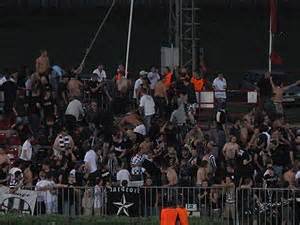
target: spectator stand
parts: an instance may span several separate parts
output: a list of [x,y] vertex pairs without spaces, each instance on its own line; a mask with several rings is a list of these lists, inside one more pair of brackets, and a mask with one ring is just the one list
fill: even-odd
[[[111,110],[111,102],[108,97],[106,93],[106,92],[113,98],[113,100],[116,95],[115,90],[116,90],[114,81],[112,80],[104,80],[106,81],[102,82],[102,87],[99,92],[97,102],[98,102],[98,106],[100,110],[106,112],[110,112]],[[83,93],[83,103],[85,107],[88,107],[91,101],[92,100],[91,95],[89,88],[89,82],[91,81],[92,75],[93,74],[80,74],[80,79],[83,83],[84,88]]]
[[9,118],[4,117],[0,119],[0,146],[5,149],[9,157],[12,162],[18,158],[21,147],[22,144],[20,139],[17,134],[14,134],[11,129],[11,127],[13,124],[12,120]]

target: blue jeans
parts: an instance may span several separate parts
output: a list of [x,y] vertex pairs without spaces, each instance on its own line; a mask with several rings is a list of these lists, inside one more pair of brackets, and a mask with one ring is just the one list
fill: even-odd
[[148,134],[150,130],[151,126],[151,122],[153,115],[147,115],[149,116],[144,116],[144,124],[146,129],[146,133]]
[[226,108],[226,99],[224,98],[215,98],[215,106],[217,110],[224,109]]

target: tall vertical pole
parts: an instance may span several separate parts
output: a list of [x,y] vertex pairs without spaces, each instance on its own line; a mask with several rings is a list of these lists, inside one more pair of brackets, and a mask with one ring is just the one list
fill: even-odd
[[183,60],[184,52],[183,43],[184,45],[183,41],[184,43],[183,36],[183,25],[184,27],[183,22],[183,1],[185,0],[179,0],[179,5],[180,9],[179,10],[180,14],[179,18],[180,20],[179,24],[180,34],[180,45],[179,49],[180,53],[180,67],[182,67],[184,63]]
[[178,67],[176,71],[176,77],[178,77],[180,64],[180,0],[175,0],[175,20],[176,20],[175,24],[176,28],[175,35],[175,46],[178,50],[177,54],[178,54],[177,56],[179,60],[175,62],[177,62],[176,66]]
[[173,41],[173,19],[172,21],[173,17],[172,19],[173,15],[173,0],[169,0],[169,38],[168,36],[169,40],[168,39],[169,43],[170,45]]
[[269,32],[269,52],[268,56],[269,68],[268,67],[270,74],[272,71],[272,62],[271,57],[272,51],[273,41],[272,26],[272,16],[270,12],[270,17]]
[[178,48],[179,48],[180,42],[180,0],[175,0],[175,12],[176,22],[175,27],[176,25],[175,38],[175,47]]
[[133,12],[134,0],[131,0],[130,11],[129,24],[128,35],[127,46],[126,57],[125,72],[125,76],[127,79],[128,71],[129,56],[130,46],[131,36],[132,24]]
[[195,34],[195,4],[194,0],[192,0],[192,72],[194,72],[196,68],[196,42],[195,37],[196,39]]

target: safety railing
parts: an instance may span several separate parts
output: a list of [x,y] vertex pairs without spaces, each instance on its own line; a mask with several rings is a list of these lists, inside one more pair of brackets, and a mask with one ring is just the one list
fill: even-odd
[[284,224],[291,225],[299,225],[300,219],[300,189],[262,189],[255,188],[251,189],[238,189],[236,193],[238,200],[236,206],[237,211],[236,216],[239,224],[246,225],[254,224],[273,225],[280,225]]
[[206,219],[217,224],[228,224],[251,225],[255,224],[270,225],[279,225],[283,224],[292,225],[299,225],[300,213],[300,189],[271,189],[247,188],[243,189],[231,187],[218,186],[214,187],[143,187],[139,188],[133,187],[59,187],[41,186],[38,188],[24,188],[14,191],[6,187],[0,187],[0,210],[1,214],[10,212],[36,215],[61,215],[73,217],[76,216],[117,216],[152,217],[159,217],[161,208],[170,207],[170,204],[179,205],[187,208],[190,216],[200,220]]
[[197,93],[197,100],[200,106],[200,108],[214,108],[218,102],[218,99],[224,99],[224,103],[225,102],[232,104],[245,105],[250,105],[257,104],[259,100],[258,95],[256,91],[248,90],[228,90],[224,91],[204,91]]

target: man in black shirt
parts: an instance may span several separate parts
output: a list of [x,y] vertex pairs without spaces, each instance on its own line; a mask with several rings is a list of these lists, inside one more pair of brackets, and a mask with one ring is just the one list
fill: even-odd
[[68,76],[70,75],[64,75],[61,80],[58,84],[58,88],[57,99],[58,113],[61,114],[59,115],[64,114],[66,107],[68,103],[67,82],[68,83],[70,77]]
[[7,114],[11,113],[16,99],[17,89],[17,84],[15,79],[13,76],[9,77],[11,76],[7,77],[7,81],[2,85],[2,87],[4,94],[4,110]]
[[196,97],[193,85],[191,83],[189,78],[187,78],[183,80],[183,83],[182,90],[187,94],[188,98],[188,102],[189,104],[193,104],[197,102],[196,99]]
[[98,97],[101,86],[97,79],[97,74],[93,74],[91,79],[88,85],[89,87],[90,95],[93,100],[98,100]]
[[266,72],[264,76],[258,81],[257,86],[259,90],[260,100],[260,108],[262,109],[266,109],[267,106],[271,99],[272,95],[272,87],[270,81],[270,73],[268,72]]
[[142,166],[142,167],[146,169],[147,173],[153,178],[153,185],[160,186],[161,184],[161,172],[160,170],[155,164],[152,160],[152,154],[150,154],[150,158],[148,155],[149,158],[144,160]]

